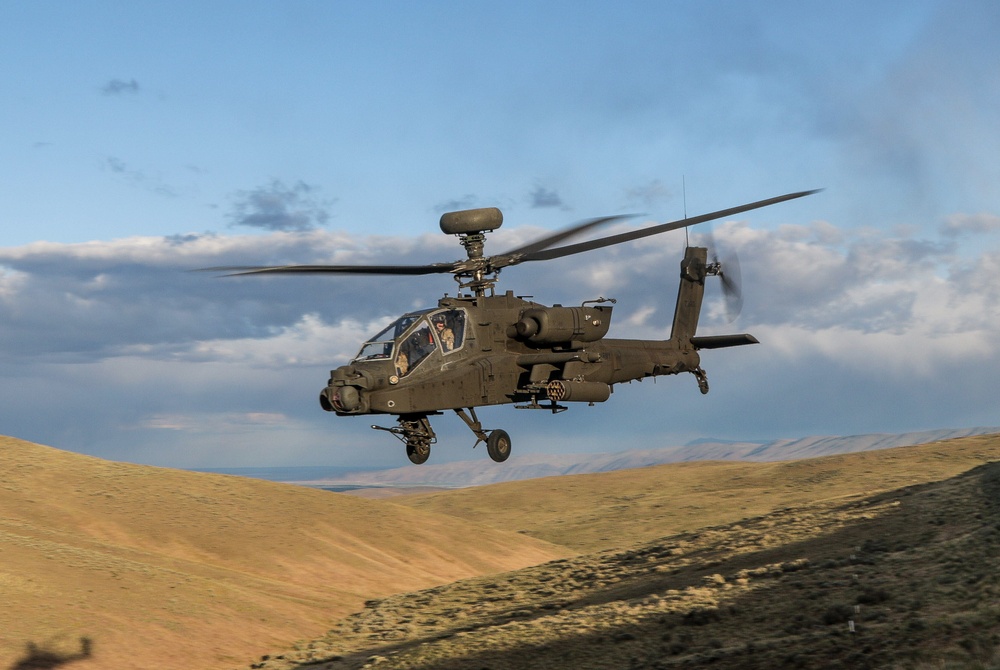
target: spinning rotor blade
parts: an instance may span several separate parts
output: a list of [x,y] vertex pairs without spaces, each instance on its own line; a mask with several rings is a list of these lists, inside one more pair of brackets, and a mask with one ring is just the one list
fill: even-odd
[[694,217],[675,221],[632,232],[624,233],[586,242],[531,253],[521,258],[519,262],[553,259],[622,243],[674,230],[725,217],[816,193],[821,189],[788,194]]
[[528,261],[548,260],[617,244],[689,226],[816,193],[817,189],[784,195],[704,215],[659,225],[644,229],[552,249],[552,245],[597,226],[635,215],[617,215],[591,219],[497,256],[483,256],[481,239],[476,254],[463,236],[463,244],[470,256],[466,259],[450,262],[421,265],[294,265],[272,266],[225,266],[205,268],[201,271],[226,272],[226,276],[270,274],[322,274],[405,275],[452,274],[459,278],[473,278],[472,282],[463,286],[473,286],[478,292],[496,283],[495,273],[502,268]]
[[399,275],[420,275],[444,273],[453,273],[456,263],[438,263],[436,264],[407,266],[403,265],[300,265],[278,266],[226,266],[206,268],[200,270],[228,273],[222,276],[230,276],[264,274],[376,274]]
[[[456,261],[452,263],[437,263],[424,265],[315,265],[261,266],[226,266],[205,268],[200,271],[224,272],[226,276],[266,274],[353,274],[420,275],[450,273],[454,274],[465,271],[468,261]],[[484,258],[494,270],[521,262],[526,254],[545,249],[552,245],[597,226],[635,215],[618,215],[591,219],[500,255]]]
[[730,322],[735,321],[742,309],[743,303],[740,268],[737,258],[734,253],[728,257],[726,261],[720,263],[719,277],[721,281],[727,314]]
[[526,245],[492,257],[492,265],[496,268],[504,267],[518,263],[529,259],[525,257],[548,248],[568,238],[582,233],[594,227],[636,216],[637,215],[616,215],[596,218],[587,220],[556,233]]
[[711,225],[703,235],[706,239],[704,243],[711,258],[711,266],[715,268],[713,272],[721,281],[721,286],[728,320],[730,323],[736,320],[742,310],[743,302],[740,267],[738,257],[734,251],[725,251],[725,260],[721,260]]

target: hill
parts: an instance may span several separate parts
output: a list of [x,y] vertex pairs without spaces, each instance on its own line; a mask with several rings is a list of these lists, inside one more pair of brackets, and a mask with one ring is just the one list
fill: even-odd
[[359,609],[368,598],[447,583],[471,576],[514,569],[568,555],[569,551],[532,538],[429,512],[301,487],[235,477],[110,462],[0,436],[0,668],[54,667],[74,659],[73,668],[157,668],[214,669],[238,664],[255,653],[286,645],[304,635],[319,635],[330,622]]
[[501,467],[486,459],[439,464],[430,463],[417,467],[409,466],[371,472],[357,472],[335,477],[301,479],[296,482],[315,486],[424,487],[455,488],[562,475],[581,474],[640,468],[668,463],[714,460],[731,460],[761,462],[794,460],[828,455],[924,444],[960,437],[1000,433],[996,426],[961,429],[947,429],[896,434],[869,434],[846,436],[813,436],[764,442],[743,442],[700,440],[685,445],[594,454],[515,454]]
[[725,461],[665,464],[638,469],[510,482],[490,486],[394,498],[396,504],[448,515],[531,536],[583,552],[617,548],[671,534],[763,514],[779,508],[872,493],[947,478],[984,463],[1000,459],[1000,435],[982,435],[920,445],[792,461],[758,463]]
[[[993,434],[919,446],[777,463],[683,463],[623,471],[532,480],[380,501],[251,479],[108,462],[8,438],[0,441],[0,668],[166,668],[223,670],[269,654],[254,666],[288,670],[316,661],[331,667],[483,668],[558,667],[564,657],[576,667],[662,667],[719,663],[719,667],[811,666],[813,647],[849,668],[890,659],[874,653],[901,640],[930,659],[990,657],[996,626],[996,514],[987,502],[1000,496],[999,478],[988,468],[944,483],[927,485],[1000,458],[1000,437]],[[863,608],[852,639],[844,627],[855,604]],[[869,652],[849,658],[853,638]],[[863,638],[875,629],[892,639]]]
[[[884,461],[871,460],[875,453],[836,457],[839,471],[805,460],[783,473],[833,495],[718,524],[712,506],[706,506],[701,527],[524,569],[368,602],[364,611],[347,618],[323,636],[254,663],[251,668],[267,670],[351,670],[362,668],[425,670],[601,669],[605,668],[658,669],[679,667],[746,668],[995,668],[1000,657],[1000,570],[1000,462],[985,463],[940,482],[879,485],[874,475],[849,493],[852,479],[871,470],[889,478],[921,480],[920,467],[942,472],[969,462],[1000,459],[1000,437],[989,436],[932,445],[913,462],[903,458],[912,448]],[[655,468],[684,479],[682,466]],[[591,475],[588,484],[606,483],[609,475]],[[674,503],[687,501],[689,492],[677,491]]]

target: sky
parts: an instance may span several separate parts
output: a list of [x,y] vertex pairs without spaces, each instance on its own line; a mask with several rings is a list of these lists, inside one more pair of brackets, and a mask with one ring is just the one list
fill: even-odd
[[[0,2],[0,356],[0,434],[110,459],[174,467],[329,466],[384,467],[409,463],[393,436],[369,429],[373,417],[338,417],[321,411],[317,398],[332,369],[349,361],[365,338],[396,316],[457,290],[450,277],[218,277],[190,270],[212,266],[302,263],[420,263],[458,260],[465,251],[437,227],[443,211],[497,205],[505,223],[487,239],[487,253],[500,253],[587,218],[635,213],[599,233],[609,234],[810,188],[823,192],[695,228],[691,240],[713,239],[724,257],[736,253],[743,270],[744,308],[730,324],[716,287],[710,287],[699,334],[751,332],[761,345],[702,353],[712,392],[703,397],[690,374],[618,386],[609,402],[555,415],[500,406],[478,411],[485,426],[509,431],[515,453],[575,453],[678,445],[702,438],[753,440],[1000,425],[1000,131],[1000,5],[989,0],[888,2],[313,2]],[[617,298],[610,338],[668,338],[685,235],[674,232],[599,251],[506,269],[499,287],[547,303],[575,304],[601,296]],[[432,419],[439,438],[431,462],[487,458],[463,423],[451,413]]]

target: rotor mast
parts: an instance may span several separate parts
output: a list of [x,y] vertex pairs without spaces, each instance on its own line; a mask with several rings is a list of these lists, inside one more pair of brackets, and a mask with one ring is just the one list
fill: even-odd
[[461,262],[455,272],[454,279],[459,285],[460,289],[471,288],[476,297],[483,297],[488,293],[493,296],[499,270],[491,266],[490,259],[483,256],[485,237],[484,232],[465,235],[460,235],[460,242],[465,249],[468,257],[467,261]]

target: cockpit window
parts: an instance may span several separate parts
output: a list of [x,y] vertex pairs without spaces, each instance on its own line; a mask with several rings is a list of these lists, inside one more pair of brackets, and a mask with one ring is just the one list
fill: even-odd
[[444,354],[460,349],[464,340],[465,326],[465,311],[457,309],[453,309],[433,313],[431,319],[435,334]]
[[417,328],[399,342],[399,346],[395,361],[397,374],[402,377],[409,373],[435,349],[437,345],[428,324],[424,320]]
[[410,313],[399,318],[366,342],[354,360],[356,361],[378,359],[387,359],[391,357],[395,340],[407,330],[412,324],[423,316],[428,310]]
[[383,359],[392,359],[398,376],[402,377],[410,372],[431,353],[439,347],[444,354],[460,349],[465,339],[466,327],[466,312],[461,309],[442,309],[414,312],[404,315],[389,325],[363,345],[355,361]]

